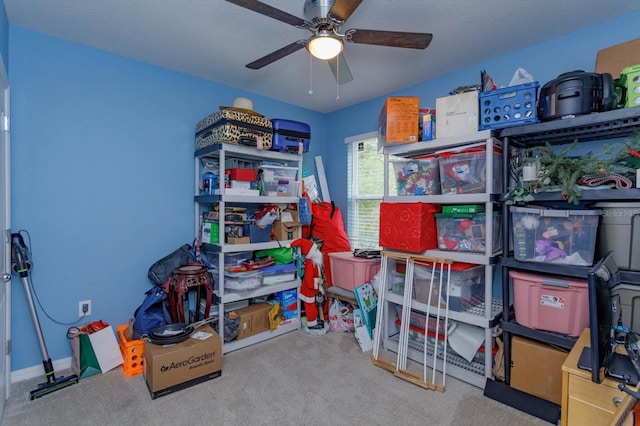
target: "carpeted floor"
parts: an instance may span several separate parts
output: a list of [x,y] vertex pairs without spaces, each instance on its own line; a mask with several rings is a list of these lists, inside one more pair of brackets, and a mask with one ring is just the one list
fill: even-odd
[[[329,333],[323,336],[311,336],[300,330],[224,355],[222,377],[154,400],[150,398],[142,375],[126,378],[119,368],[105,374],[89,377],[76,384],[33,401],[29,400],[29,393],[43,379],[36,379],[14,384],[2,420],[3,425],[196,425],[200,424],[223,425],[385,425],[392,424],[415,425],[462,425],[521,426],[550,425],[548,423],[483,396],[483,390],[447,376],[445,392],[427,390],[395,377],[391,373],[372,364],[369,353],[362,353],[352,333]],[[71,374],[63,370],[59,375]]]

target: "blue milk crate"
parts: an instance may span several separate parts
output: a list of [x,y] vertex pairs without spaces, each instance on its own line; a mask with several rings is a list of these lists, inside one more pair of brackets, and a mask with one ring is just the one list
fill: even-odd
[[525,124],[535,123],[539,122],[537,115],[537,93],[539,86],[539,82],[532,82],[498,89],[493,91],[483,92],[479,93],[480,117],[480,121],[479,130],[494,129],[500,129]]

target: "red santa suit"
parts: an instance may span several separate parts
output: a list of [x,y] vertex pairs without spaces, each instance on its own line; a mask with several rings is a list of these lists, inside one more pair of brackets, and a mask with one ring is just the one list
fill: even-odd
[[322,291],[321,286],[321,269],[323,262],[322,253],[312,241],[300,238],[291,243],[291,247],[299,247],[303,256],[305,257],[304,264],[304,272],[299,293],[299,299],[304,303],[307,320],[307,327],[314,327],[324,322],[319,317],[318,308],[316,304],[316,297],[318,293]]

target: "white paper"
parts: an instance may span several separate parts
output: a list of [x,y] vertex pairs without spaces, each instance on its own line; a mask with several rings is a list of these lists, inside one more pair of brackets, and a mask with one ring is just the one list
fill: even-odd
[[101,370],[103,374],[122,364],[123,360],[115,335],[111,326],[109,326],[101,330],[88,335]]
[[201,331],[200,331],[192,334],[190,337],[199,340],[205,340],[213,336],[212,334],[207,332]]
[[451,348],[469,362],[471,362],[475,355],[482,345],[484,341],[484,330],[478,327],[462,323],[458,323],[454,330],[448,335],[448,342]]
[[293,217],[290,211],[282,211],[281,214],[281,222],[285,223],[288,222],[294,222]]

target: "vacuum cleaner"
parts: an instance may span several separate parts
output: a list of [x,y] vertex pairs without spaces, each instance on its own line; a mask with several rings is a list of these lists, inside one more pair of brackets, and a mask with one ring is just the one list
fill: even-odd
[[79,380],[77,375],[63,376],[56,378],[52,362],[49,356],[42,332],[36,309],[34,305],[29,283],[29,271],[31,267],[31,263],[28,256],[28,251],[20,233],[13,233],[11,250],[12,260],[12,267],[15,273],[20,275],[36,332],[43,358],[43,364],[47,381],[38,385],[37,389],[30,391],[30,399],[33,400],[55,391],[77,383]]

